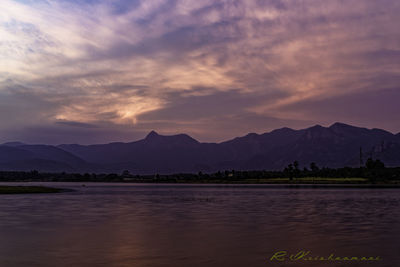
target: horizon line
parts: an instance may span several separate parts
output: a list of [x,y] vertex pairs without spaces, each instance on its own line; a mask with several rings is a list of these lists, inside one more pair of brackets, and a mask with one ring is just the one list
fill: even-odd
[[370,131],[375,130],[379,130],[384,131],[391,134],[395,136],[400,134],[400,132],[394,133],[388,130],[380,128],[372,128],[357,126],[351,124],[339,122],[334,122],[328,126],[324,126],[318,123],[308,127],[295,128],[287,127],[286,126],[278,128],[268,131],[260,133],[253,132],[249,132],[246,134],[217,142],[206,142],[200,141],[193,137],[189,134],[183,133],[184,132],[173,134],[161,134],[155,130],[151,130],[143,137],[139,139],[130,141],[113,141],[105,143],[80,144],[78,143],[60,143],[56,144],[40,143],[31,143],[17,140],[11,141],[7,141],[0,144],[0,146],[5,145],[17,144],[24,145],[47,145],[51,146],[72,145],[80,145],[85,146],[98,145],[102,145],[120,143],[132,143],[144,140],[152,134],[156,134],[158,136],[167,137],[171,137],[181,135],[185,135],[191,138],[199,143],[210,144],[219,144],[237,139],[238,138],[242,138],[252,134],[260,135],[267,134],[271,133],[278,130],[287,129],[295,131],[300,131],[310,129],[316,127],[320,127],[328,129],[335,125],[342,125],[349,126],[355,128],[370,130]]

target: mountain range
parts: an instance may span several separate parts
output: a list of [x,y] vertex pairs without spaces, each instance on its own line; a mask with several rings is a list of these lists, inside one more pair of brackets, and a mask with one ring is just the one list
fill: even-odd
[[212,172],[220,170],[258,170],[262,169],[271,170],[279,170],[296,160],[303,166],[308,166],[312,161],[321,167],[358,167],[360,163],[360,153],[362,163],[369,157],[382,160],[387,166],[400,166],[400,133],[396,135],[384,130],[362,128],[340,123],[336,123],[328,127],[317,125],[309,128],[298,130],[283,128],[262,134],[251,133],[231,140],[219,143],[202,143],[185,134],[181,134],[169,136],[160,135],[153,131],[148,134],[144,139],[127,143],[118,142],[106,144],[89,145],[65,144],[55,146],[49,145],[31,145],[18,142],[5,143],[0,145],[0,171],[27,171],[34,170],[52,172],[73,172],[118,173],[127,170],[134,174],[142,174],[192,172]]

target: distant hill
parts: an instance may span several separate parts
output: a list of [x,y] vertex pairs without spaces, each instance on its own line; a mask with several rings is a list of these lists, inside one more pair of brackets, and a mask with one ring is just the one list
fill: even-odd
[[111,172],[119,173],[128,169],[131,173],[144,174],[188,172],[209,172],[228,169],[244,170],[257,169],[280,170],[297,159],[301,167],[308,166],[312,161],[321,167],[339,167],[348,166],[355,167],[360,165],[360,148],[362,148],[362,158],[364,162],[368,157],[379,158],[389,166],[400,166],[400,134],[395,135],[389,132],[379,129],[369,129],[357,127],[341,123],[336,123],[328,127],[324,127],[317,125],[306,129],[296,130],[288,128],[283,128],[262,134],[251,133],[245,136],[219,143],[201,143],[186,134],[167,136],[160,135],[153,131],[148,134],[143,140],[127,143],[116,143],[93,145],[64,144],[58,146],[36,145],[28,145],[16,142],[0,145],[0,170],[19,170],[36,169],[40,171]]
[[80,158],[68,152],[54,146],[46,145],[27,145],[22,143],[14,142],[0,145],[0,170],[16,170],[27,171],[31,170],[50,171],[68,171],[68,172],[88,170],[91,165]]

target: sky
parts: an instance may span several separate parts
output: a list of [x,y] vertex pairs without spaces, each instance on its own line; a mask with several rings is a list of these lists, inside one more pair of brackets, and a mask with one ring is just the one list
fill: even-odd
[[54,144],[69,143],[87,144],[138,140],[152,130],[164,134],[186,133],[203,142],[217,142],[252,132],[263,133],[280,127],[303,128],[317,124],[328,126],[336,121],[369,128],[382,128],[395,133],[400,132],[400,0],[203,0],[13,0],[1,0],[0,17],[0,142],[13,141]]

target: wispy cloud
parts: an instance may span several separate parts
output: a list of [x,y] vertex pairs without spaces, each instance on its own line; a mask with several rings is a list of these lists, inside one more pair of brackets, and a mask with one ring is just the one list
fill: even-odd
[[[0,104],[2,129],[21,131],[27,127],[71,127],[72,131],[78,125],[107,125],[122,132],[143,132],[153,128],[166,132],[184,131],[209,140],[216,140],[250,131],[264,131],[281,126],[297,126],[312,122],[328,123],[334,120],[365,122],[361,112],[350,110],[348,115],[333,110],[329,116],[319,116],[317,107],[313,108],[309,103],[334,103],[349,96],[349,104],[362,109],[369,109],[350,96],[359,94],[380,95],[379,105],[396,107],[396,102],[385,96],[389,90],[400,90],[400,35],[397,28],[400,23],[400,2],[392,0],[375,1],[275,0],[266,1],[246,0],[198,1],[188,0],[126,1],[120,0],[86,1],[39,0],[23,1],[2,0],[0,12]],[[389,114],[383,113],[370,119],[371,126],[385,126],[392,130],[400,130],[400,124]],[[231,125],[224,128],[210,127],[222,122]],[[90,129],[91,133],[102,132],[96,127]],[[62,141],[62,131],[54,131]],[[108,133],[104,141],[113,139]]]

